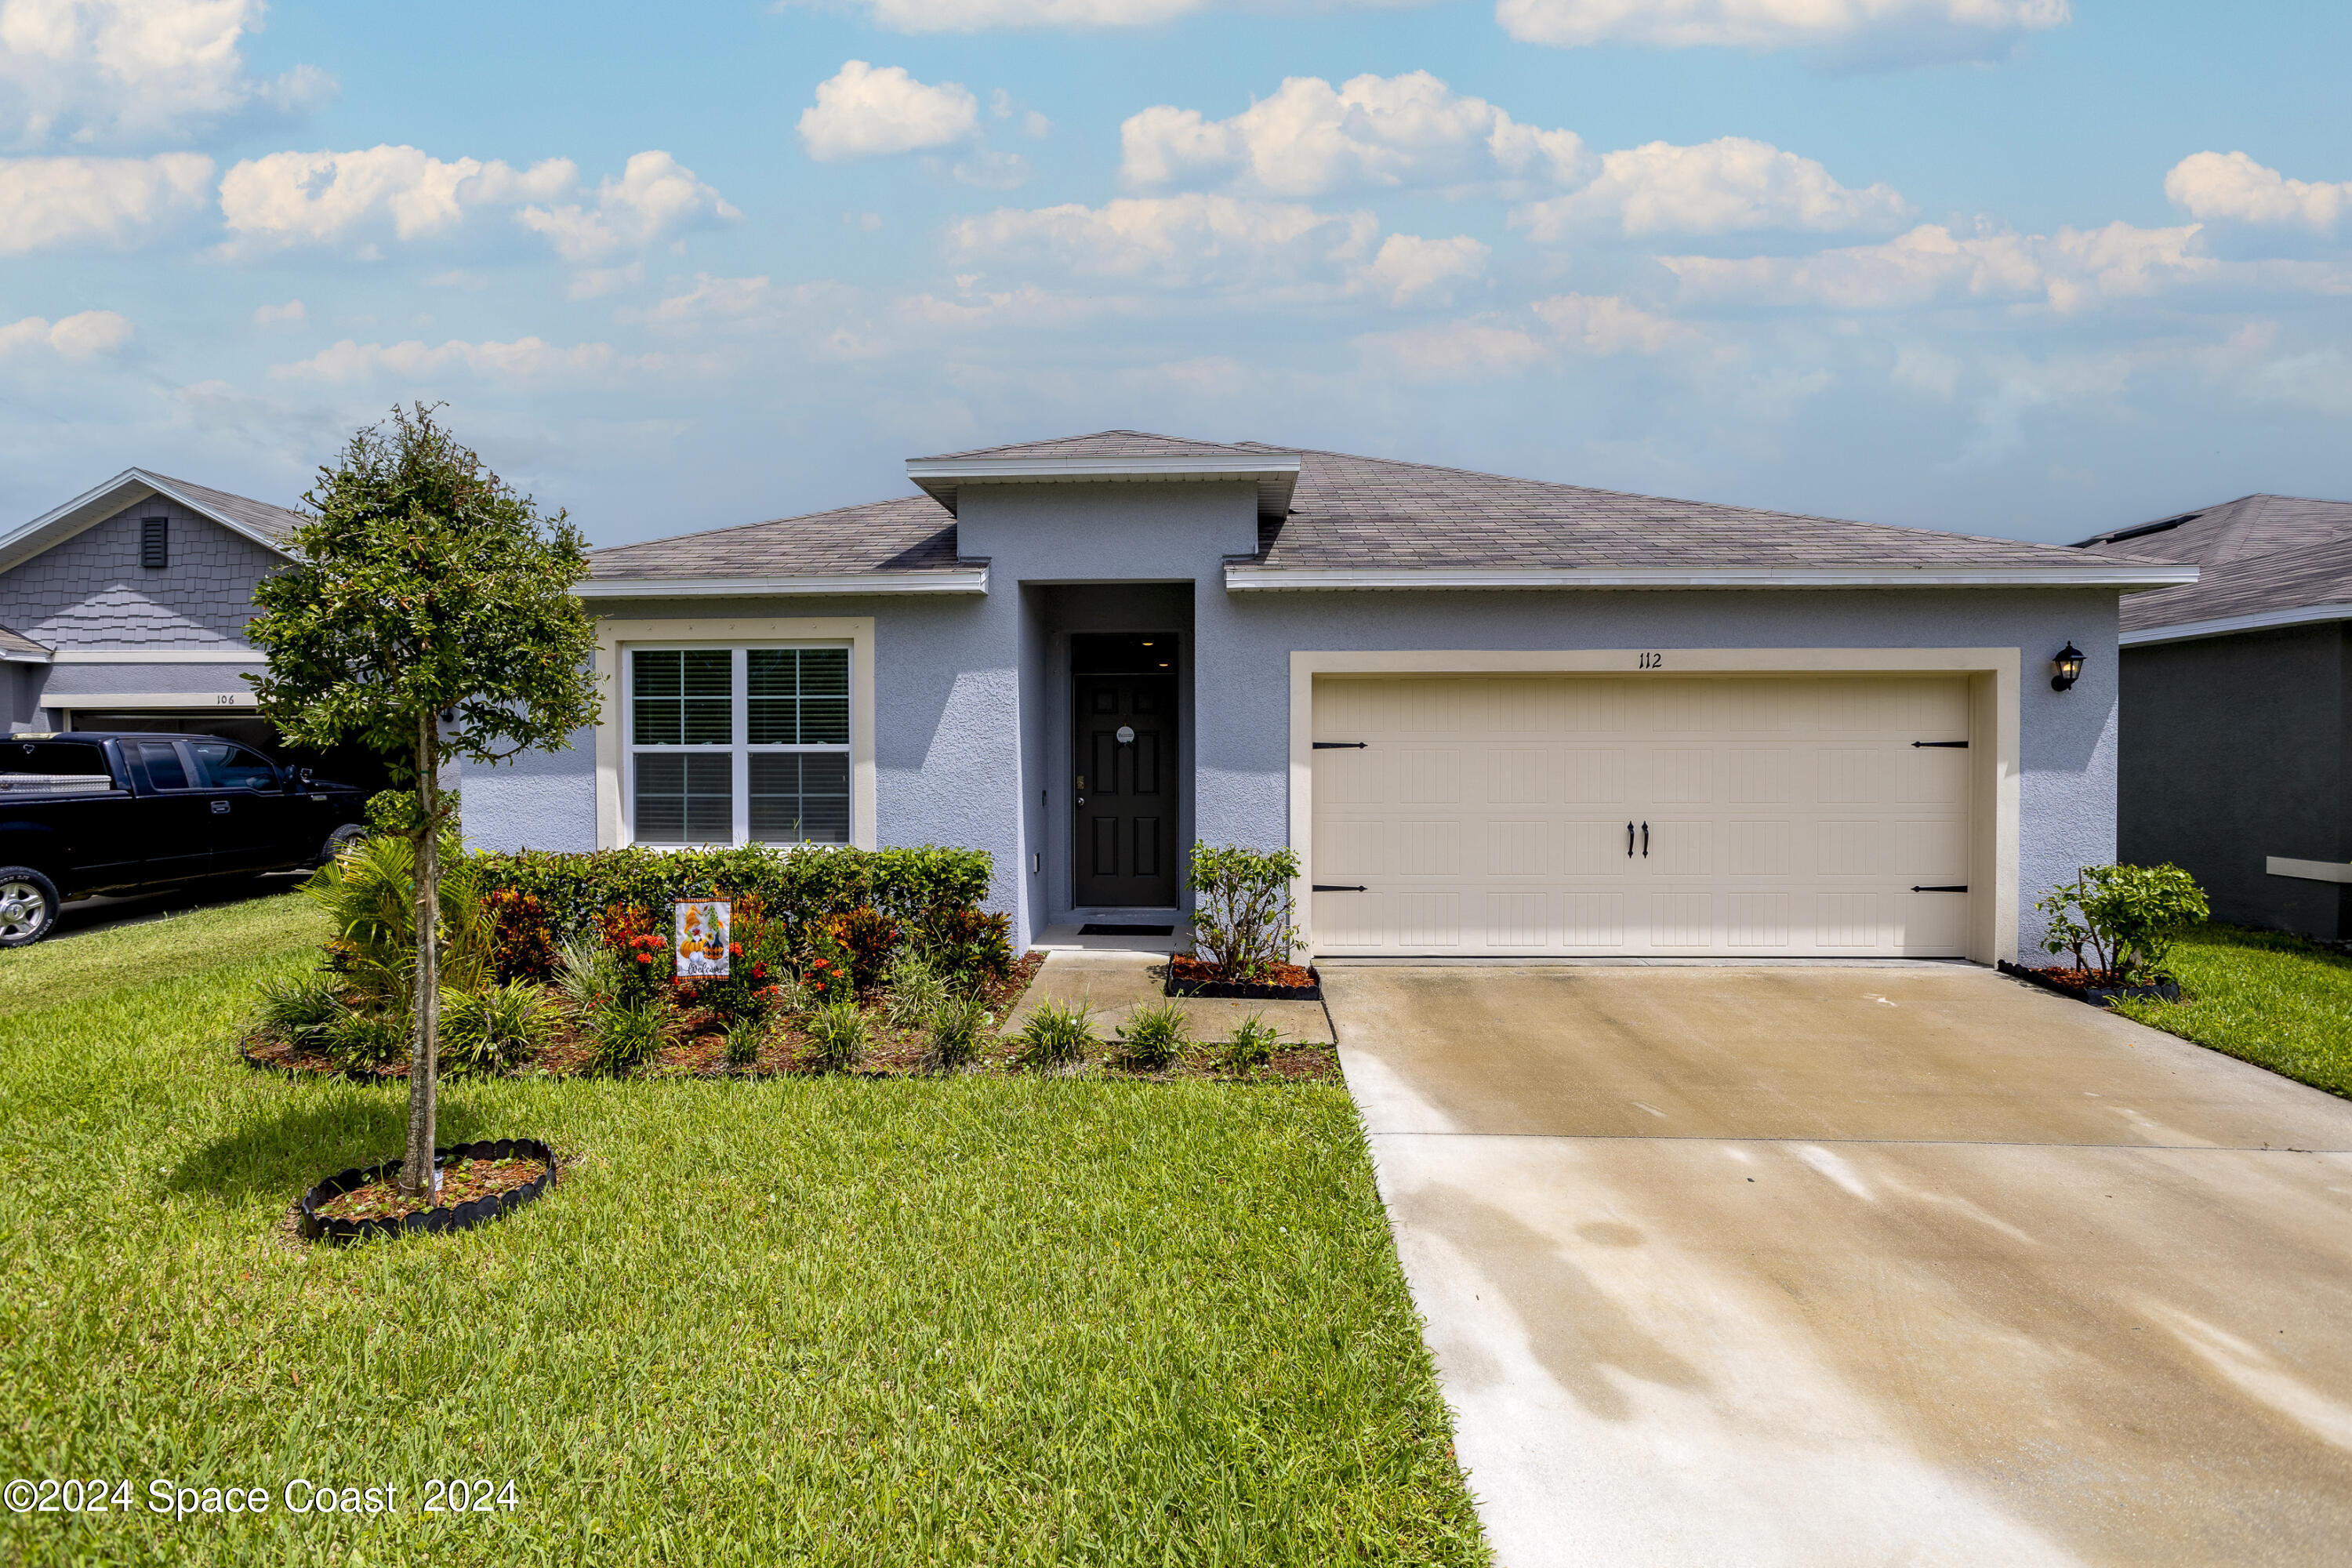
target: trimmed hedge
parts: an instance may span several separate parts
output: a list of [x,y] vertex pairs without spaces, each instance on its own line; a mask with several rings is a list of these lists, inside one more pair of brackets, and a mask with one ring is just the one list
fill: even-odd
[[801,922],[870,907],[903,924],[916,926],[941,911],[977,906],[987,894],[992,873],[992,857],[985,851],[930,847],[864,850],[851,847],[796,846],[787,849],[760,847],[708,850],[658,851],[639,847],[583,853],[532,851],[479,854],[480,889],[486,897],[506,889],[538,900],[553,931],[566,937],[594,930],[606,910],[619,905],[654,910],[679,900],[756,897],[769,911]]

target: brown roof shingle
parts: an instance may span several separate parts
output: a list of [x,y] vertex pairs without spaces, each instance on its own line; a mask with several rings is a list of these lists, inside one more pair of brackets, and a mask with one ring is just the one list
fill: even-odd
[[2202,569],[2198,583],[2128,596],[2124,603],[2121,626],[2126,634],[2217,619],[2352,602],[2352,503],[2257,494],[2177,517],[2096,536],[2076,547],[2090,553],[2118,559],[2190,562]]
[[958,570],[955,521],[928,496],[914,496],[597,550],[591,556],[591,578],[694,578],[895,574]]

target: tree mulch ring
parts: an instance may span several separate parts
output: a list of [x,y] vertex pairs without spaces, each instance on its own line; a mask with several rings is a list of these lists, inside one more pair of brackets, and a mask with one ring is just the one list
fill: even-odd
[[396,1184],[403,1160],[340,1172],[304,1193],[299,1203],[302,1234],[312,1239],[347,1240],[363,1237],[463,1229],[484,1224],[540,1195],[551,1182],[557,1163],[547,1144],[538,1140],[504,1139],[470,1142],[436,1151],[436,1191],[415,1198],[401,1194]]
[[2115,1000],[2157,999],[2174,1003],[2181,999],[2179,983],[2168,980],[2152,984],[2125,984],[2111,972],[2059,966],[2033,967],[2000,961],[1997,970],[2053,992],[2103,1008]]
[[1322,1000],[1318,972],[1309,967],[1276,962],[1266,965],[1262,978],[1245,981],[1234,976],[1224,966],[1181,954],[1170,960],[1165,991],[1167,995],[1252,1000]]

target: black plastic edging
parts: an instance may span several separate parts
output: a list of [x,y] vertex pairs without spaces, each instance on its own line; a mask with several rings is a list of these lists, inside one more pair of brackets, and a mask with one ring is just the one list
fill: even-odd
[[2180,995],[2179,983],[2168,981],[2152,985],[2120,987],[2080,987],[2061,983],[2040,970],[2005,961],[1997,962],[1998,972],[2017,977],[2048,991],[2103,1008],[2116,999],[2158,999],[2176,1003]]
[[1319,971],[1312,967],[1307,971],[1314,979],[1310,985],[1296,987],[1244,983],[1202,982],[1183,982],[1175,978],[1171,965],[1164,994],[1171,997],[1191,997],[1212,999],[1323,1001],[1323,994],[1319,981]]
[[404,1162],[398,1158],[372,1167],[346,1169],[305,1191],[299,1201],[302,1233],[310,1239],[350,1240],[361,1237],[460,1230],[482,1225],[539,1196],[552,1181],[557,1163],[547,1143],[535,1139],[502,1139],[466,1143],[435,1151],[436,1168],[453,1160],[535,1158],[547,1166],[541,1175],[520,1186],[453,1206],[413,1213],[395,1220],[346,1220],[321,1215],[318,1205],[397,1172]]

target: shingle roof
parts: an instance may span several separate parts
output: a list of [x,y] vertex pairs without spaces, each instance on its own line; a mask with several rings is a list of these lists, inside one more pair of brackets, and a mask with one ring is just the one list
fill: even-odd
[[2352,602],[2352,503],[2257,494],[2197,511],[2097,536],[2076,547],[2090,553],[2116,559],[2186,561],[2200,565],[2201,576],[2195,584],[2128,596],[2124,603],[2121,626],[2126,635],[2188,624]]
[[955,521],[928,496],[916,496],[607,548],[591,553],[591,578],[677,578],[815,576],[914,574],[958,570]]
[[1277,449],[1252,443],[1231,444],[1206,442],[1138,431],[1112,430],[1085,435],[937,455],[920,461],[1025,458],[1247,456],[1261,456]]
[[8,627],[0,626],[0,658],[37,660],[47,658],[53,650]]
[[1259,563],[1269,568],[1398,567],[1997,566],[2080,565],[2081,558],[2069,548],[1632,494],[1310,449],[1301,452],[1301,472],[1288,519],[1262,523]]
[[309,520],[284,508],[156,473],[152,477],[184,496],[189,501],[233,519],[283,544]]

